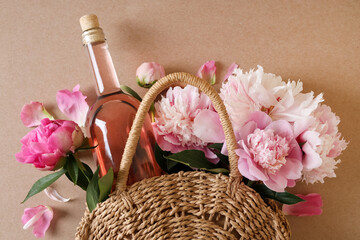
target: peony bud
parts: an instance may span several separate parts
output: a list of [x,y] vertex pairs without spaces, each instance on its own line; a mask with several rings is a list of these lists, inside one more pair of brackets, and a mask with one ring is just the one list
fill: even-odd
[[156,81],[165,76],[165,71],[162,65],[159,64],[155,62],[147,62],[142,64],[137,68],[136,73],[136,80],[139,86],[146,88],[150,88]]
[[197,73],[197,76],[211,83],[212,85],[216,83],[216,70],[215,61],[209,61],[205,63],[200,67],[200,68]]

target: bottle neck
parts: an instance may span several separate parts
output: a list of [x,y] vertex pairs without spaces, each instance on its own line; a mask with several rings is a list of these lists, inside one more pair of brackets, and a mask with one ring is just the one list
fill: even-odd
[[96,82],[96,88],[98,96],[102,96],[116,92],[121,91],[120,86],[114,66],[111,56],[109,52],[107,43],[105,40],[100,42],[88,43],[85,45],[87,50]]

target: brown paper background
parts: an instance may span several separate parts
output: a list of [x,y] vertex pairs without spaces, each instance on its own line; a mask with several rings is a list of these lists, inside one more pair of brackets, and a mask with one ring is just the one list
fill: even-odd
[[[19,141],[29,130],[22,125],[19,116],[21,107],[32,100],[42,101],[59,119],[64,117],[57,108],[55,98],[57,90],[66,88],[70,89],[79,82],[92,103],[94,99],[93,80],[86,55],[82,47],[78,19],[86,13],[97,13],[109,41],[110,48],[120,81],[138,90],[142,94],[146,93],[135,85],[135,70],[143,61],[155,61],[163,64],[167,72],[182,71],[193,73],[207,60],[217,60],[218,79],[222,79],[228,66],[235,60],[246,71],[259,65],[263,66],[265,71],[281,75],[284,79],[303,80],[305,91],[323,92],[327,103],[341,118],[340,130],[351,143],[342,156],[336,179],[326,179],[325,184],[307,185],[301,182],[292,192],[306,193],[317,192],[322,195],[324,202],[324,215],[309,217],[289,217],[294,239],[360,239],[359,216],[359,154],[360,90],[359,86],[360,64],[360,1],[169,1],[0,1],[1,45],[0,80],[1,102],[0,114],[1,164],[0,239],[34,239],[30,230],[23,231],[20,219],[24,208],[45,204],[54,208],[55,217],[45,239],[72,239],[85,207],[85,195],[80,188],[74,186],[64,178],[55,184],[63,196],[71,196],[73,200],[66,204],[54,202],[41,193],[20,206],[20,203],[33,183],[46,173],[16,162],[14,155],[21,147]],[[87,163],[92,160],[87,156]]]

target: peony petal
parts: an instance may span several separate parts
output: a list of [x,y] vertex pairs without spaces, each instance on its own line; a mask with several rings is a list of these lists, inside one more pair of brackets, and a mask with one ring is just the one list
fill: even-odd
[[38,102],[30,102],[30,104],[25,104],[22,109],[21,112],[20,116],[22,121],[25,126],[30,127],[35,127],[39,125],[42,119],[47,118],[54,119],[46,110],[42,103]]
[[193,127],[193,131],[194,135],[202,140],[202,141],[212,143],[220,143],[224,142],[225,138],[224,132],[222,127],[218,113],[208,109],[205,109],[200,111],[196,117],[195,116]]
[[215,84],[216,80],[216,70],[215,61],[207,61],[200,67],[197,73],[197,76],[203,79],[212,84]]
[[255,111],[249,116],[249,120],[247,121],[252,121],[256,123],[258,128],[262,130],[266,128],[272,121],[271,117],[265,113],[261,111]]
[[309,143],[305,143],[302,147],[303,153],[304,151],[303,161],[303,165],[306,170],[311,170],[320,167],[322,163],[322,160],[319,154],[315,150]]
[[253,162],[251,158],[245,150],[241,149],[240,149],[235,150],[235,151],[239,157],[238,166],[238,168],[241,174],[247,178],[253,181],[258,180],[264,181],[268,179],[268,178],[264,172],[255,164]]
[[257,127],[256,122],[252,121],[251,121],[247,123],[240,129],[239,135],[238,133],[239,138],[245,142],[247,142],[247,138],[249,134],[253,133]]
[[312,170],[312,169],[320,167],[322,163],[322,160],[319,154],[316,150],[322,143],[322,140],[320,139],[320,135],[318,132],[314,131],[307,131],[302,134],[301,133],[300,140],[301,142],[305,142],[303,146],[302,147],[302,151],[304,152],[303,161],[304,168],[308,170]]
[[68,90],[61,90],[57,92],[56,99],[59,109],[71,120],[75,122],[81,127],[85,126],[86,115],[89,109],[89,107],[86,101],[85,100],[87,97],[83,95],[81,91],[79,91],[80,86],[78,84],[74,87],[72,92]]
[[323,205],[322,199],[320,195],[315,193],[312,193],[307,195],[295,194],[299,197],[305,200],[304,202],[300,202],[296,204],[290,205],[283,204],[282,210],[285,214],[289,215],[300,216],[305,216],[320,215],[322,214],[322,210],[321,208]]
[[278,192],[284,192],[288,182],[286,178],[280,174],[269,174],[269,179],[265,181],[264,182],[265,185],[272,190]]
[[301,178],[302,174],[302,171],[303,167],[301,159],[296,159],[286,158],[286,164],[282,166],[280,170],[275,174],[279,174],[283,176],[289,180],[289,179],[293,180],[297,180]]
[[58,128],[50,137],[48,141],[48,145],[49,149],[59,149],[61,152],[66,153],[71,147],[73,142],[72,141],[72,132],[70,132],[65,128]]
[[288,140],[293,139],[294,135],[293,129],[289,122],[284,120],[278,120],[269,124],[265,129],[273,129],[275,134],[288,139]]
[[302,119],[295,121],[293,127],[294,125],[294,137],[296,138],[306,131],[311,125],[315,120],[313,117],[307,117],[309,118]]
[[248,159],[247,161],[248,157],[247,154],[241,149],[240,149],[235,150],[235,151],[239,157],[238,164],[238,169],[241,174],[245,177],[252,181],[257,181],[258,179],[253,176],[250,172],[249,170]]
[[45,233],[50,225],[50,223],[53,217],[53,212],[51,208],[43,205],[39,205],[39,206],[32,208],[26,208],[22,217],[23,229],[28,229],[29,227],[33,227],[33,234],[38,238],[44,237]]
[[234,62],[233,62],[228,69],[226,74],[223,80],[224,81],[226,81],[233,73],[236,68],[238,68],[238,65]]
[[60,195],[55,189],[56,188],[54,188],[50,186],[51,187],[47,187],[44,191],[45,194],[51,199],[55,201],[62,202],[67,202],[72,199],[70,198],[65,198]]

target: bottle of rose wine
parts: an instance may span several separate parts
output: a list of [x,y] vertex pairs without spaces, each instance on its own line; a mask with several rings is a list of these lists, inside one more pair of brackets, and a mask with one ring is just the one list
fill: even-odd
[[[103,31],[99,26],[99,23],[96,15],[91,14],[80,17],[80,24],[83,32],[82,37],[83,43],[86,48],[89,57],[96,82],[96,89],[98,97],[95,103],[90,109],[87,116],[86,125],[87,132],[92,146],[97,146],[93,151],[93,155],[99,167],[99,175],[104,176],[111,167],[114,172],[114,179],[116,179],[125,145],[138,107],[140,102],[135,98],[122,92]],[[155,142],[150,117],[151,116],[147,116],[142,129],[141,135],[129,174],[128,185],[130,185],[145,178],[160,175],[161,171],[155,160],[153,148]]]

